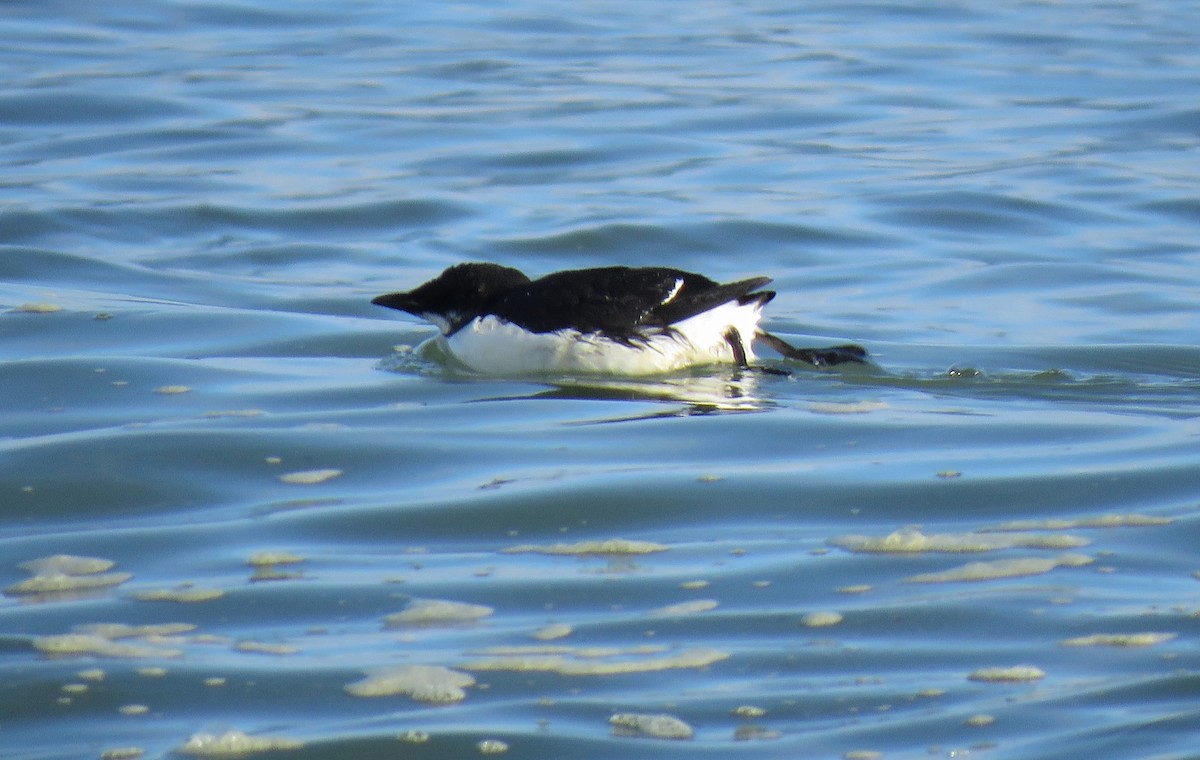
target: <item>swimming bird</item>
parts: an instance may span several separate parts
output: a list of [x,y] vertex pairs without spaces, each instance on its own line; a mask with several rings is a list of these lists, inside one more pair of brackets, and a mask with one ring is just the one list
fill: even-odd
[[372,303],[416,315],[440,328],[439,343],[456,360],[477,373],[503,376],[536,373],[581,373],[635,376],[670,372],[697,365],[729,363],[746,369],[756,358],[752,347],[756,339],[787,358],[822,367],[848,362],[865,363],[866,351],[852,344],[821,349],[797,348],[758,327],[763,307],[777,294],[763,289],[772,279],[759,276],[722,285],[702,275],[665,267],[609,267],[562,271],[533,280],[517,269],[490,263],[464,263],[449,267],[442,274],[410,291],[377,296]]

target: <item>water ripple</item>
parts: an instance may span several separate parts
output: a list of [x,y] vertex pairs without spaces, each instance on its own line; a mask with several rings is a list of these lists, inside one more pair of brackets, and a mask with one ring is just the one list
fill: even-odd
[[[206,2],[141,7],[119,0],[87,9],[16,1],[0,12],[7,77],[0,87],[0,694],[7,755],[34,760],[99,756],[129,746],[155,758],[239,732],[305,744],[303,757],[473,756],[502,748],[514,756],[958,756],[1105,758],[1194,755],[1195,625],[1200,355],[1197,351],[1195,23],[1183,5],[1150,0],[1108,5],[838,2],[733,5],[614,3],[595,9],[362,2],[328,9]],[[425,323],[369,304],[464,259],[496,260],[531,272],[617,263],[679,266],[722,278],[773,276],[766,327],[797,343],[863,342],[875,366],[819,372],[767,355],[773,374],[710,369],[655,379],[484,379],[445,366]],[[455,704],[347,692],[366,673],[403,666],[453,676]],[[488,613],[409,625],[398,611],[423,607]],[[632,725],[690,727],[690,740],[628,734],[611,720]]]

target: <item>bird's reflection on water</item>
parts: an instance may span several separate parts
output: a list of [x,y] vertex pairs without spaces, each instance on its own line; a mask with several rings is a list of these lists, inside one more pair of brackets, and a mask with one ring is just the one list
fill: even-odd
[[508,398],[589,401],[651,402],[668,406],[663,408],[577,422],[569,424],[594,424],[724,413],[740,413],[762,411],[772,406],[771,402],[760,394],[760,386],[763,376],[757,371],[724,371],[706,375],[696,374],[649,379],[603,378],[579,378],[557,379],[546,389]]

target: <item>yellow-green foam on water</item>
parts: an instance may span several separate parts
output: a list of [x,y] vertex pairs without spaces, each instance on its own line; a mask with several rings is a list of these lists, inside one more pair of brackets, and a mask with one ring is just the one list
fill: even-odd
[[766,715],[766,709],[752,705],[743,705],[735,708],[732,712],[733,715],[744,718],[751,719],[761,718]]
[[290,484],[307,485],[318,484],[338,477],[342,475],[343,471],[339,469],[325,468],[286,473],[279,476],[279,480],[284,483]]
[[280,570],[277,565],[264,565],[256,567],[250,578],[251,582],[281,581],[284,580],[297,580],[304,577],[302,572],[298,570],[290,571]]
[[1172,522],[1171,518],[1132,513],[1126,514],[1112,514],[1069,519],[1056,519],[1012,521],[987,529],[993,531],[1057,530],[1086,528],[1141,527],[1164,525]]
[[574,543],[562,543],[545,545],[527,544],[511,547],[501,550],[505,553],[513,554],[520,553],[537,553],[553,555],[639,555],[667,551],[669,546],[653,542],[615,538],[604,540],[583,541]]
[[385,627],[396,627],[462,623],[475,621],[494,614],[494,609],[489,606],[436,599],[413,599],[405,609],[384,617]]
[[1177,638],[1178,634],[1163,632],[1142,632],[1140,633],[1118,634],[1093,634],[1086,636],[1070,638],[1059,642],[1061,646],[1080,647],[1106,646],[1111,647],[1143,647],[1157,645]]
[[135,598],[140,601],[155,602],[161,601],[183,603],[197,603],[215,600],[225,595],[223,590],[211,588],[201,588],[188,586],[174,589],[153,589],[140,591],[135,594]]
[[650,644],[627,647],[603,646],[575,646],[563,644],[544,644],[539,645],[492,646],[468,652],[468,654],[483,656],[516,656],[565,654],[586,659],[612,657],[627,655],[639,656],[660,654],[670,651],[669,645]]
[[72,626],[72,633],[88,634],[95,635],[110,639],[141,637],[159,637],[176,636],[193,631],[198,627],[194,624],[188,623],[175,623],[132,625],[120,623],[91,623]]
[[710,599],[702,599],[678,603],[655,609],[648,612],[649,615],[662,617],[669,616],[681,616],[702,613],[716,609],[719,605],[718,601]]
[[969,680],[983,682],[1026,682],[1039,680],[1045,677],[1046,673],[1038,667],[1029,665],[1019,665],[1015,666],[981,668],[967,675]]
[[214,410],[205,412],[203,416],[210,419],[231,418],[251,418],[261,416],[265,414],[264,410],[256,409],[231,409],[229,410]]
[[115,566],[115,561],[102,558],[62,554],[58,554],[39,558],[22,563],[17,567],[32,574],[49,574],[88,575],[105,572]]
[[74,656],[89,655],[114,658],[135,659],[176,658],[184,656],[182,650],[153,646],[141,645],[125,642],[118,642],[101,636],[89,634],[64,634],[36,637],[33,641],[34,647],[45,654],[53,656]]
[[132,573],[108,572],[116,563],[103,558],[58,554],[30,560],[20,564],[20,568],[32,574],[32,577],[6,587],[3,592],[9,596],[47,596],[107,588],[119,585],[133,578]]
[[961,533],[925,534],[916,529],[901,529],[884,536],[847,535],[829,539],[829,544],[856,553],[968,553],[987,552],[1020,547],[1030,548],[1063,549],[1078,548],[1090,544],[1088,540],[1080,537],[1059,535],[1016,535],[966,532]]
[[379,697],[405,694],[418,701],[441,704],[458,702],[466,698],[464,688],[475,684],[475,678],[468,674],[440,666],[424,665],[405,665],[368,672],[368,677],[344,686],[346,693],[360,697]]
[[264,551],[253,554],[246,560],[246,564],[255,567],[295,564],[304,562],[305,558],[301,556],[286,552],[274,552]]
[[1068,554],[1055,558],[1022,558],[977,562],[970,563],[944,571],[916,575],[906,578],[906,582],[922,584],[956,582],[972,582],[1038,575],[1047,573],[1059,567],[1079,566],[1090,563],[1092,559],[1083,555]]
[[299,749],[303,747],[303,742],[279,736],[250,736],[240,731],[231,730],[221,734],[198,733],[191,736],[186,743],[175,750],[177,753],[201,757],[237,757],[257,753]]
[[807,627],[815,628],[820,627],[828,627],[835,626],[843,622],[844,617],[841,613],[834,611],[818,611],[805,614],[801,619],[801,623]]
[[161,395],[175,395],[187,393],[192,390],[190,386],[175,384],[177,385],[167,385],[158,387],[154,389],[154,392]]
[[554,640],[567,637],[575,631],[572,626],[565,624],[557,623],[559,624],[549,624],[534,631],[530,634],[532,638],[544,641]]
[[769,729],[757,725],[750,724],[738,726],[735,730],[733,736],[734,740],[739,742],[752,741],[775,740],[782,737],[782,732],[774,729]]
[[62,311],[62,306],[51,302],[27,302],[14,307],[11,311],[15,313],[40,314],[56,313]]
[[14,596],[26,596],[92,590],[113,587],[124,583],[133,578],[133,574],[124,572],[115,572],[85,575],[79,575],[59,573],[39,574],[5,588],[4,594]]
[[616,713],[610,717],[609,721],[620,734],[644,736],[656,738],[681,740],[693,738],[694,732],[693,728],[681,719],[669,714]]
[[232,639],[228,636],[221,635],[210,633],[199,633],[190,637],[191,642],[197,644],[226,645],[231,643]]
[[706,667],[729,658],[730,653],[714,649],[696,648],[659,656],[618,649],[602,654],[589,653],[589,648],[574,649],[569,647],[562,647],[553,652],[528,651],[514,654],[504,654],[462,664],[465,670],[478,671],[551,672],[562,675],[581,676],[600,676],[655,672],[674,669],[697,669]]
[[242,652],[285,656],[295,654],[299,652],[300,648],[294,645],[279,643],[252,641],[254,640],[244,640],[236,643],[233,647],[234,650]]
[[485,739],[477,743],[477,748],[481,754],[500,754],[508,751],[509,745],[504,741],[493,739]]

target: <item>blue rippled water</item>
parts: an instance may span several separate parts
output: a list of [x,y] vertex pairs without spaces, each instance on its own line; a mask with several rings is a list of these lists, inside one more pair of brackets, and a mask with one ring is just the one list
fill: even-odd
[[[1179,2],[712,3],[227,3],[115,3],[7,2],[0,13],[0,586],[0,757],[23,760],[254,755],[291,758],[504,757],[1200,758],[1200,353],[1199,30],[1192,7]],[[535,273],[602,264],[672,265],[720,278],[774,276],[768,327],[796,343],[859,342],[872,351],[874,366],[822,373],[766,359],[789,376],[710,369],[643,381],[589,378],[478,379],[447,368],[427,343],[432,328],[368,303],[464,260],[492,260]]]

